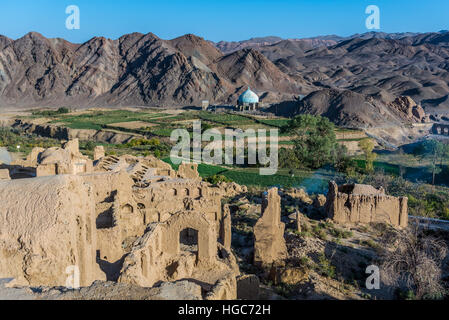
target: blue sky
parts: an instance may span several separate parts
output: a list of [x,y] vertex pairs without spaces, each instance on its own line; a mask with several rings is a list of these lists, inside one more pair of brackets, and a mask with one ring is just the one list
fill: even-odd
[[[136,0],[73,0],[69,1],[29,0],[0,0],[0,34],[16,39],[31,31],[37,31],[48,37],[61,37],[73,42],[81,43],[96,35],[114,39],[124,34],[134,32],[152,32],[164,39],[170,39],[188,33],[193,33],[206,39],[214,41],[225,40],[230,41],[247,39],[252,37],[274,35],[286,38],[296,38],[330,34],[335,34],[344,36],[370,31],[365,28],[365,8],[372,3],[380,8],[381,32],[423,32],[449,29],[449,1],[445,0],[283,0],[225,0],[221,1],[207,0],[172,0],[168,1]],[[67,30],[65,26],[66,15],[65,8],[69,5],[76,5],[80,8],[81,20],[81,30]]]

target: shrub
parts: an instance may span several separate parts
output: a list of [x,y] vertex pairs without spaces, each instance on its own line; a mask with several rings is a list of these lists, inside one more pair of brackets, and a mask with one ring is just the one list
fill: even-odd
[[70,110],[68,108],[64,107],[60,107],[57,111],[58,114],[66,114],[70,112]]
[[217,174],[210,176],[204,179],[208,182],[215,185],[221,182],[230,182],[232,181],[223,175]]
[[324,253],[322,253],[319,258],[318,271],[321,275],[331,278],[335,278],[336,276],[336,268],[332,265],[330,260],[326,258],[326,257]]
[[395,285],[400,290],[404,292],[411,291],[417,299],[437,298],[441,298],[445,295],[445,291],[442,281],[442,265],[447,253],[447,248],[446,243],[442,240],[426,235],[416,227],[403,230],[392,230],[385,235],[382,239],[382,247],[386,248],[383,252],[381,258],[381,266],[384,282],[388,285]]

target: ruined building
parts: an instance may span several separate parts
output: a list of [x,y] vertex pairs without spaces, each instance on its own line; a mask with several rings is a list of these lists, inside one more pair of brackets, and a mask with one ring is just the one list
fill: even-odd
[[262,205],[262,215],[257,222],[254,228],[254,236],[255,240],[254,245],[254,264],[261,267],[270,267],[286,258],[287,254],[287,250],[284,237],[285,224],[281,222],[281,199],[276,188],[272,188],[263,196]]
[[80,154],[77,141],[71,141],[58,148],[43,150],[37,149],[23,162],[27,167],[36,169],[37,177],[0,181],[0,278],[13,277],[17,285],[35,285],[64,286],[68,276],[66,272],[68,267],[75,266],[79,269],[81,286],[87,286],[96,280],[109,280],[151,286],[161,282],[188,279],[201,283],[206,299],[236,299],[236,277],[240,272],[230,248],[231,231],[229,209],[222,206],[221,200],[227,193],[242,192],[235,185],[213,186],[200,179],[195,164],[182,164],[177,172],[170,165],[153,157],[113,156],[104,156],[103,150],[97,149],[95,162]]
[[406,197],[397,197],[386,195],[383,188],[377,189],[369,185],[353,184],[349,184],[337,186],[334,181],[330,181],[325,207],[328,217],[338,223],[362,223],[381,222],[388,223],[394,226],[402,228],[406,227],[408,223],[408,209]]
[[79,150],[79,143],[78,138],[70,141],[63,143],[61,147],[54,147],[46,149],[38,147],[33,148],[31,152],[25,159],[12,162],[8,167],[11,177],[19,178],[30,177],[49,176],[59,174],[76,174],[93,172],[93,161],[86,156],[83,155]]

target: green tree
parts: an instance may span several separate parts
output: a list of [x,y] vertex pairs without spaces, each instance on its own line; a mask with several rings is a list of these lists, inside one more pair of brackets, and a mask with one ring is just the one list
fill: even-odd
[[57,111],[58,114],[66,114],[70,112],[70,110],[66,107],[60,107]]
[[289,121],[289,122],[286,126],[282,128],[282,132],[289,132],[294,138],[295,151],[296,157],[303,166],[306,167],[316,169],[328,164],[333,164],[335,160],[336,150],[337,144],[334,129],[334,124],[324,117],[306,114],[297,116]]
[[346,147],[337,143],[336,147],[334,151],[334,165],[335,169],[339,172],[347,172],[350,168],[354,167],[354,164],[352,160],[348,155],[348,151]]
[[[432,185],[436,184],[435,183],[435,176],[442,171],[441,166],[446,155],[447,150],[444,144],[436,140],[427,140],[424,144],[424,148],[425,152],[424,155],[426,154],[430,155],[431,163],[429,167],[429,170],[432,175]],[[440,165],[437,164],[440,162]]]
[[281,148],[279,151],[279,163],[280,167],[285,168],[293,169],[297,169],[301,168],[301,163],[297,157],[294,149]]
[[88,141],[87,143],[86,141],[85,148],[86,150],[93,151],[95,149],[96,145],[93,141]]
[[359,146],[362,150],[364,154],[365,160],[365,168],[367,172],[373,172],[374,170],[374,162],[377,157],[377,154],[373,153],[374,147],[374,142],[373,140],[368,138],[369,139],[364,139],[359,142]]

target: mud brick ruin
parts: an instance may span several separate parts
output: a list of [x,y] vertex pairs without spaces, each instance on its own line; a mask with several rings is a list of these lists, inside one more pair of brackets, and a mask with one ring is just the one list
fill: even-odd
[[354,184],[338,185],[333,181],[329,181],[329,189],[325,206],[328,217],[338,223],[360,223],[385,222],[397,227],[404,228],[408,226],[408,207],[407,203],[408,199],[405,197],[397,197],[386,195],[383,188],[377,189],[369,185]]
[[[246,188],[233,183],[220,183],[212,185],[202,180],[198,173],[197,164],[182,163],[176,171],[168,164],[154,157],[106,156],[103,147],[94,148],[94,161],[80,153],[78,140],[63,143],[61,148],[34,148],[27,158],[0,167],[0,278],[14,278],[13,286],[66,286],[67,268],[75,266],[79,269],[80,285],[85,287],[100,279],[145,287],[181,280],[200,287],[204,299],[235,299],[241,297],[256,299],[259,295],[259,282],[256,275],[241,275],[236,259],[231,249],[231,207],[223,199],[246,193]],[[301,202],[307,211],[326,210],[328,217],[339,223],[357,223],[386,222],[398,227],[407,227],[407,198],[398,198],[386,195],[384,190],[357,184],[338,186],[331,180],[327,197],[319,196],[313,201],[304,191],[298,189],[285,193],[273,187],[263,194],[261,202],[261,215],[254,227],[254,265],[267,274],[282,266],[288,256],[284,232],[285,226],[281,219],[281,195],[296,205]],[[301,214],[298,209],[295,213],[296,229],[300,232]]]
[[271,188],[264,196],[262,202],[262,217],[257,222],[254,228],[254,236],[255,240],[254,251],[254,264],[264,268],[268,268],[287,257],[287,250],[284,237],[285,224],[281,222],[281,199],[276,188]]
[[[235,299],[237,294],[236,278],[240,273],[235,258],[230,250],[231,228],[229,208],[222,206],[221,198],[245,191],[243,187],[233,184],[210,185],[199,178],[196,165],[182,164],[176,172],[170,165],[154,157],[114,156],[104,156],[104,148],[95,149],[94,162],[78,151],[78,140],[63,143],[62,148],[34,149],[26,159],[13,164],[3,171],[0,181],[0,202],[2,206],[0,213],[0,277],[13,277],[15,285],[30,285],[65,286],[67,277],[66,267],[77,266],[80,272],[80,286],[89,286],[94,280],[108,280],[150,286],[160,282],[191,278],[201,284],[207,299]],[[18,173],[19,169],[33,178],[7,180],[6,171]]]

